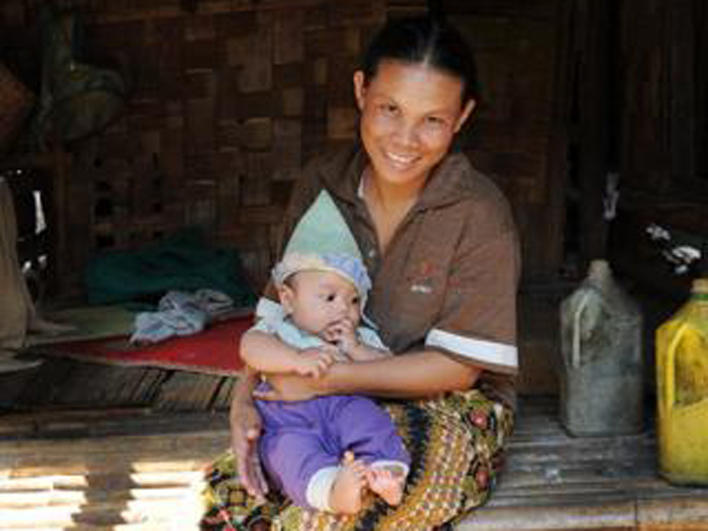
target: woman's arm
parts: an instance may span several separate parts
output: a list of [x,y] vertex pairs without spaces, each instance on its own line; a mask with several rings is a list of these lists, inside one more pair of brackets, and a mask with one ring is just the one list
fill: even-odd
[[389,351],[380,349],[361,343],[357,343],[353,346],[344,352],[352,361],[371,361],[391,357],[392,353]]
[[410,398],[431,396],[448,391],[469,389],[475,382],[481,371],[477,367],[457,361],[449,356],[435,350],[423,350],[366,362],[333,365],[326,376],[315,384],[320,394],[360,393],[389,397]]
[[242,336],[240,347],[240,355],[244,362],[253,370],[265,373],[294,373],[316,377],[320,377],[334,361],[333,355],[325,349],[308,349],[301,352],[290,346],[271,334],[257,330],[250,330]]
[[395,398],[420,398],[434,396],[442,392],[468,389],[473,385],[482,370],[474,366],[460,362],[438,351],[432,350],[424,350],[372,361],[347,363],[335,363],[323,377],[317,380],[288,375],[276,375],[269,381],[274,390],[258,394],[259,398],[270,400],[303,400],[322,395],[356,393]]
[[245,374],[235,382],[229,416],[231,432],[231,444],[232,450],[237,457],[236,461],[238,476],[248,493],[260,499],[267,493],[268,487],[260,463],[256,449],[262,426],[261,418],[253,403],[252,392],[258,382],[258,377],[256,373],[247,368]]

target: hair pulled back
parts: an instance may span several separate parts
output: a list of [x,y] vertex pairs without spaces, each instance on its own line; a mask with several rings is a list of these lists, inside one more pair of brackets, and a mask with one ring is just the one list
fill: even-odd
[[367,81],[375,78],[380,62],[386,60],[395,60],[411,64],[421,64],[438,69],[459,78],[463,83],[462,101],[466,102],[470,99],[478,100],[478,86],[476,69],[472,52],[459,31],[440,16],[428,15],[394,19],[390,19],[374,37],[370,43],[363,57],[361,68]]

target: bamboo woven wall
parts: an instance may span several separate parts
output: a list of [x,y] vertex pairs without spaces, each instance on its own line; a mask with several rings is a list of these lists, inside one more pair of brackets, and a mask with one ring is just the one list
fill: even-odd
[[[66,185],[67,203],[63,213],[67,236],[66,256],[62,256],[62,286],[70,291],[79,291],[81,271],[89,254],[100,249],[134,247],[192,223],[203,227],[216,243],[236,246],[255,285],[263,284],[270,262],[275,230],[301,163],[325,147],[353,137],[355,113],[350,78],[367,34],[385,19],[385,2],[374,0],[334,2],[308,0],[247,2],[243,1],[200,2],[194,14],[182,8],[185,2],[155,1],[148,2],[92,1],[57,2],[81,10],[95,49],[126,66],[134,88],[124,115],[102,134],[79,144]],[[40,2],[11,2],[0,8],[0,26],[26,29],[33,21]]]
[[[86,18],[94,55],[124,65],[134,86],[125,114],[105,132],[79,144],[64,182],[59,217],[65,232],[60,275],[62,292],[80,293],[83,266],[95,250],[136,247],[188,224],[201,224],[216,243],[236,246],[257,290],[267,276],[278,223],[300,165],[316,153],[353,137],[356,116],[350,78],[368,36],[388,16],[424,10],[423,0],[222,0],[179,1],[175,0],[57,0],[58,5],[78,8]],[[553,275],[560,263],[561,213],[554,201],[558,168],[549,157],[553,150],[551,143],[557,17],[556,0],[479,2],[446,2],[450,16],[478,50],[484,100],[463,143],[476,165],[496,179],[510,197],[522,232],[526,273]],[[31,27],[42,0],[6,0],[0,7],[3,39],[31,72],[37,73],[37,58],[26,51],[33,46]]]

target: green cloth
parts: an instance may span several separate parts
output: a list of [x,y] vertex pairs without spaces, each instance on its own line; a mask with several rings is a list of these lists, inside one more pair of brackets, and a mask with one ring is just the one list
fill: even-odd
[[132,301],[156,300],[170,290],[192,291],[203,288],[215,289],[229,295],[233,300],[236,307],[252,306],[257,298],[244,278],[237,251],[233,249],[215,248],[206,244],[201,231],[197,229],[186,229],[172,236],[138,250],[106,252],[91,259],[84,274],[89,304],[101,304]]

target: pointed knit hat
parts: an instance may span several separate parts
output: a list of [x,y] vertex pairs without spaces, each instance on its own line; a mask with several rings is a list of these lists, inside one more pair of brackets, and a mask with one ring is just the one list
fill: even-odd
[[344,218],[328,192],[323,190],[298,222],[287,245],[282,259],[274,268],[272,272],[273,279],[276,285],[282,285],[288,277],[297,272],[306,270],[335,272],[354,284],[360,296],[363,309],[367,293],[372,285],[364,265],[360,250]]

